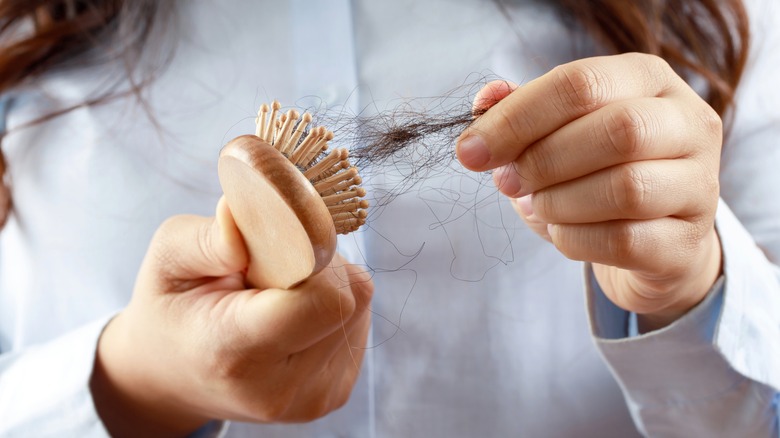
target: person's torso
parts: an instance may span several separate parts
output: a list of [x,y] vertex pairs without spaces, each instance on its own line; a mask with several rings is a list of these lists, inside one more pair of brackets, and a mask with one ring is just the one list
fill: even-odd
[[[153,231],[164,218],[179,213],[210,214],[220,193],[215,174],[218,149],[233,136],[250,132],[257,105],[275,98],[287,106],[320,104],[333,108],[341,104],[352,114],[392,108],[409,98],[446,96],[453,89],[494,76],[522,83],[575,56],[578,35],[567,31],[551,9],[530,2],[514,5],[480,0],[371,2],[363,1],[299,2],[179,2],[183,34],[171,65],[149,90],[159,131],[134,103],[120,102],[74,111],[37,128],[12,133],[4,142],[16,203],[15,215],[0,236],[0,352],[47,340],[99,316],[119,310],[129,299],[138,266]],[[341,244],[359,243],[352,261],[365,264],[374,274],[373,326],[362,374],[348,405],[322,419],[305,425],[231,425],[228,437],[371,437],[636,436],[622,396],[591,341],[585,311],[581,264],[569,261],[526,228],[486,175],[469,173],[453,162],[448,171],[437,171],[390,202],[371,211],[368,226]],[[403,173],[377,166],[365,179],[374,201],[402,186]],[[50,81],[47,92],[78,95],[85,79],[76,74]],[[9,118],[11,125],[46,108],[21,96]]]

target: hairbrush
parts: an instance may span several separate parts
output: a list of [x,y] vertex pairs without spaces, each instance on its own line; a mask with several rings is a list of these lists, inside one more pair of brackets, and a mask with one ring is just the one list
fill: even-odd
[[320,125],[307,130],[313,117],[305,111],[302,115],[294,109],[280,114],[281,105],[275,100],[271,106],[263,104],[258,111],[255,134],[239,136],[225,145],[220,154],[218,166],[219,180],[234,220],[245,241],[249,256],[249,262],[246,277],[251,286],[259,288],[290,288],[303,281],[329,264],[335,254],[337,234],[346,234],[358,229],[366,220],[368,203],[357,168],[350,164],[347,150],[343,148],[329,149],[329,143],[335,135]]

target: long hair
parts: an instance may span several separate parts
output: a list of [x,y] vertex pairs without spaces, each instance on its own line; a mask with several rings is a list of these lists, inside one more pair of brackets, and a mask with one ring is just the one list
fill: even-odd
[[697,75],[705,80],[707,87],[704,98],[718,114],[724,117],[734,101],[734,94],[743,72],[748,57],[749,27],[747,14],[742,0],[557,0],[566,17],[579,23],[605,47],[615,53],[640,52],[657,55],[669,62],[683,78],[690,79],[691,75]]
[[[154,77],[150,72],[145,72],[139,78],[133,74],[140,61],[142,49],[150,36],[155,22],[169,16],[172,10],[172,2],[164,0],[1,0],[0,5],[0,97],[15,88],[33,83],[44,75],[55,71],[85,66],[90,63],[119,62],[124,66],[129,87],[123,90],[116,89],[121,80],[84,102],[47,113],[30,124],[40,123],[79,107],[103,103],[119,95],[134,94],[141,100],[140,89]],[[0,230],[4,224],[11,207],[11,196],[5,176],[6,163],[0,149]],[[0,132],[0,142],[6,133]]]
[[[734,95],[746,63],[749,39],[748,20],[742,0],[554,0],[560,8],[564,17],[580,25],[605,47],[615,53],[641,52],[659,55],[667,60],[684,77],[699,76],[706,81],[705,99],[721,116],[725,116],[734,101]],[[138,61],[142,47],[148,38],[154,21],[170,3],[162,0],[1,0],[0,5],[0,95],[14,88],[33,81],[54,70],[83,65],[82,55],[110,40],[108,53],[123,60],[129,74]],[[6,219],[12,201],[2,175],[6,167],[0,150],[0,228]],[[83,104],[98,104],[117,94],[107,92]],[[73,108],[66,108],[44,116],[40,121],[56,116]],[[137,93],[143,82],[134,86],[131,91]]]

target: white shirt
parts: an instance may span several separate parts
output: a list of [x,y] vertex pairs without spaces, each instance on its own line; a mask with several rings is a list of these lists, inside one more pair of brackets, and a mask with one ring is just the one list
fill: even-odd
[[[780,387],[780,205],[779,88],[774,77],[780,58],[780,33],[775,29],[780,13],[773,2],[756,0],[750,4],[756,38],[751,62],[740,90],[734,129],[723,154],[722,198],[717,218],[725,259],[725,285],[714,289],[707,301],[665,330],[626,339],[627,314],[608,303],[579,263],[569,261],[526,228],[485,176],[468,173],[455,164],[385,206],[372,209],[368,227],[339,244],[375,272],[374,320],[362,374],[348,405],[320,420],[304,425],[229,425],[226,437],[409,437],[538,436],[769,436],[777,433],[776,393]],[[164,218],[181,213],[211,214],[220,192],[215,172],[219,147],[237,135],[250,133],[258,104],[277,98],[285,105],[343,107],[352,111],[393,108],[405,98],[439,95],[488,73],[522,83],[583,54],[592,45],[581,35],[567,30],[552,10],[536,1],[509,6],[511,21],[493,3],[475,0],[279,2],[257,1],[180,2],[175,58],[147,93],[161,130],[156,129],[132,98],[76,110],[31,129],[12,129],[56,106],[82,101],[108,73],[117,74],[109,67],[53,75],[35,87],[15,93],[6,118],[10,133],[4,141],[16,210],[0,236],[0,436],[105,436],[87,387],[98,334],[109,317],[127,304],[142,256],[154,230]],[[400,177],[388,168],[367,174],[367,188],[375,197],[396,186]]]

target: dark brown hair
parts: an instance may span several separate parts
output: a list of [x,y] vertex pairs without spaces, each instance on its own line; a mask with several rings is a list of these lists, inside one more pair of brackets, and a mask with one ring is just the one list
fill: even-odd
[[[0,96],[15,88],[34,82],[43,75],[59,70],[75,67],[84,67],[92,63],[120,61],[128,73],[124,79],[130,86],[123,91],[109,86],[102,92],[77,105],[56,110],[46,114],[29,124],[39,123],[79,107],[102,103],[114,97],[135,93],[141,100],[140,89],[152,78],[153,74],[142,74],[140,79],[132,74],[139,62],[143,46],[151,34],[155,21],[170,14],[172,1],[160,0],[0,0]],[[7,185],[4,180],[5,162],[0,149],[0,229],[6,220],[11,200]],[[1,141],[6,132],[0,132]]]
[[[748,52],[749,32],[748,20],[742,0],[555,0],[564,16],[581,26],[613,53],[640,52],[654,54],[666,59],[684,77],[700,76],[706,82],[705,99],[723,117],[733,103],[735,91],[743,72]],[[115,58],[122,59],[130,74],[139,59],[141,48],[149,35],[155,16],[159,19],[160,7],[168,2],[157,0],[0,0],[0,94],[36,79],[52,70],[85,64],[82,54],[102,45],[98,41],[112,40],[106,56],[91,59],[105,60]],[[5,184],[0,184],[0,226],[4,220],[11,204]],[[111,92],[83,104],[87,105],[99,103],[111,97]],[[67,108],[45,116],[42,120],[54,117],[73,108]],[[131,81],[131,91],[136,92],[144,84]],[[5,165],[0,152],[0,183]]]
[[686,79],[690,79],[692,74],[704,79],[707,86],[704,98],[722,118],[734,101],[734,94],[743,72],[748,55],[749,35],[749,26],[747,14],[741,0],[556,0],[568,18],[577,22],[595,37],[598,42],[614,53],[639,52],[657,55],[666,60]]

